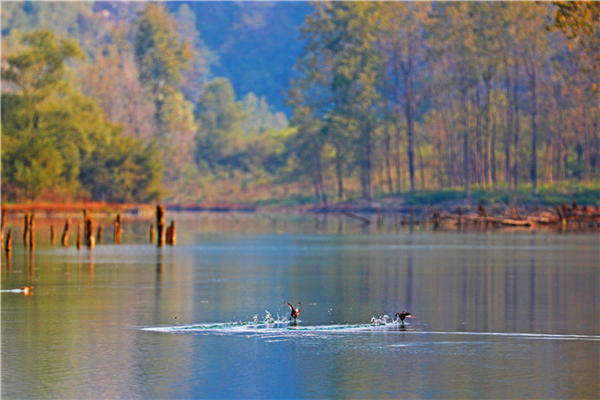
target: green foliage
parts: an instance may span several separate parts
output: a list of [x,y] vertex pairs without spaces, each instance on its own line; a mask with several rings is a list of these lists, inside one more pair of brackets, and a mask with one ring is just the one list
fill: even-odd
[[241,102],[243,110],[246,116],[242,122],[241,126],[245,134],[257,134],[270,130],[280,130],[286,128],[288,125],[287,117],[281,112],[273,113],[264,96],[258,97],[252,92],[244,96]]
[[556,6],[554,27],[560,29],[570,39],[577,41],[582,47],[584,51],[590,55],[593,61],[594,68],[600,67],[600,41],[598,37],[598,27],[600,23],[600,3],[593,1],[553,1],[552,3]]
[[164,131],[164,122],[162,112],[162,108],[169,93],[179,86],[181,73],[187,66],[192,56],[189,44],[180,40],[177,32],[174,18],[161,4],[148,2],[140,17],[136,22],[135,45],[135,57],[138,65],[140,82],[151,90],[155,105],[155,117],[159,132]]
[[[2,199],[17,200],[35,200],[42,196],[58,199],[72,199],[76,196],[88,194],[97,200],[118,201],[146,201],[158,196],[161,173],[161,163],[155,147],[144,148],[140,141],[122,136],[122,126],[107,121],[99,107],[89,98],[74,91],[64,78],[67,71],[65,63],[72,57],[81,57],[82,53],[76,43],[55,37],[51,31],[45,30],[26,35],[24,41],[27,46],[21,52],[7,56],[7,66],[3,71],[3,78],[17,86],[15,94],[2,93]],[[113,186],[107,194],[106,182]]]
[[213,173],[218,172],[219,167],[230,166],[237,167],[241,166],[236,156],[239,152],[243,132],[241,126],[244,116],[241,105],[235,101],[235,94],[228,80],[221,78],[217,78],[206,85],[204,92],[196,106],[195,114],[199,124],[196,139],[196,159],[199,163],[206,162]]

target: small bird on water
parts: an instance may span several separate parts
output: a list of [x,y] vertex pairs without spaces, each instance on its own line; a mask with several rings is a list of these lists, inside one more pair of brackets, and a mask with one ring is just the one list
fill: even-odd
[[301,312],[300,307],[301,303],[299,301],[297,307],[295,308],[289,303],[286,301],[285,300],[285,304],[289,307],[291,311],[291,315],[290,320],[293,318],[295,321],[298,316],[299,313]]
[[417,318],[410,313],[411,312],[402,311],[402,313],[396,313],[395,318],[396,316],[396,320],[399,318],[401,322],[402,325],[404,325],[404,319],[408,317],[408,318],[412,318],[416,319]]
[[25,295],[29,295],[30,294],[32,289],[33,289],[33,286],[23,286],[25,287],[21,287],[21,289]]

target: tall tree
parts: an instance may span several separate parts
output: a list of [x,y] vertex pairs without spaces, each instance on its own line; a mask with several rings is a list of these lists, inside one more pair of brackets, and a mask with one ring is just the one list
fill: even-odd
[[240,151],[241,139],[243,132],[241,126],[244,116],[241,104],[235,101],[235,94],[229,80],[222,78],[217,78],[206,85],[202,96],[196,106],[195,113],[199,126],[196,135],[196,161],[201,165],[205,163],[213,173],[218,173],[221,167],[235,164],[234,156]]
[[383,5],[384,9],[382,13],[383,23],[383,45],[388,61],[391,76],[398,76],[402,81],[397,83],[397,90],[401,89],[403,93],[399,94],[403,99],[404,114],[407,126],[407,150],[410,185],[411,190],[415,191],[415,122],[417,106],[417,87],[419,79],[418,66],[423,65],[425,54],[424,27],[427,22],[427,14],[431,6],[427,2],[417,3],[390,2]]
[[186,67],[192,56],[189,44],[181,41],[178,35],[174,18],[161,3],[148,3],[136,23],[135,46],[135,55],[142,84],[150,88],[155,106],[155,120],[158,132],[165,132],[165,123],[162,110],[167,96],[174,88],[178,88],[180,81],[181,73]]

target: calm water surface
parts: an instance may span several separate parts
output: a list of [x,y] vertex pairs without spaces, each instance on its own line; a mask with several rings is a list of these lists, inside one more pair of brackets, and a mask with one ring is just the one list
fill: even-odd
[[[561,234],[526,230],[467,231],[397,228],[390,222],[379,232],[350,219],[257,215],[167,214],[177,222],[178,246],[159,249],[147,243],[150,221],[125,218],[123,244],[114,246],[109,221],[104,220],[104,243],[91,250],[76,250],[72,236],[70,248],[49,245],[49,226],[62,227],[62,221],[37,218],[37,246],[32,255],[22,247],[21,219],[8,221],[15,234],[11,259],[2,254],[1,310],[2,344],[2,398],[300,398],[600,398],[600,236],[597,232]],[[377,319],[406,309],[418,317],[402,326]],[[303,302],[297,326],[284,321],[290,311],[283,302]],[[25,285],[35,286],[31,296],[9,291]],[[276,324],[263,323],[270,315]]]

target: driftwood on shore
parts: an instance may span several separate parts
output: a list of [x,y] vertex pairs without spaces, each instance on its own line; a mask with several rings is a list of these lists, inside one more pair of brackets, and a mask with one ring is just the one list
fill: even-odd
[[341,214],[351,218],[356,219],[366,224],[370,224],[371,222],[368,218],[346,211],[341,211]]
[[[486,227],[498,227],[502,226],[511,227],[527,227],[561,225],[566,228],[569,224],[577,224],[581,226],[600,227],[600,208],[595,206],[579,206],[574,202],[572,207],[564,203],[553,208],[549,207],[541,210],[539,206],[530,211],[522,209],[518,211],[514,205],[491,213],[480,201],[476,208],[476,212],[471,212],[458,206],[455,211],[442,211],[434,207],[428,206],[422,210],[418,218],[414,208],[407,209],[408,214],[397,213],[393,214],[395,225],[415,225],[432,223],[435,228],[441,225],[474,225]],[[371,222],[370,218],[342,209],[339,214],[361,221],[367,225]],[[375,217],[379,229],[385,219],[381,209],[377,209]]]
[[481,224],[487,224],[503,226],[529,226],[561,224],[565,226],[571,223],[586,224],[600,224],[600,210],[589,207],[585,207],[581,210],[574,202],[574,207],[570,208],[565,204],[555,207],[554,212],[550,210],[542,211],[537,207],[535,212],[530,215],[520,215],[512,205],[507,216],[492,216],[480,201],[477,214],[463,215],[459,207],[456,214],[445,214],[439,213],[439,223],[443,223],[458,224],[462,223]]

